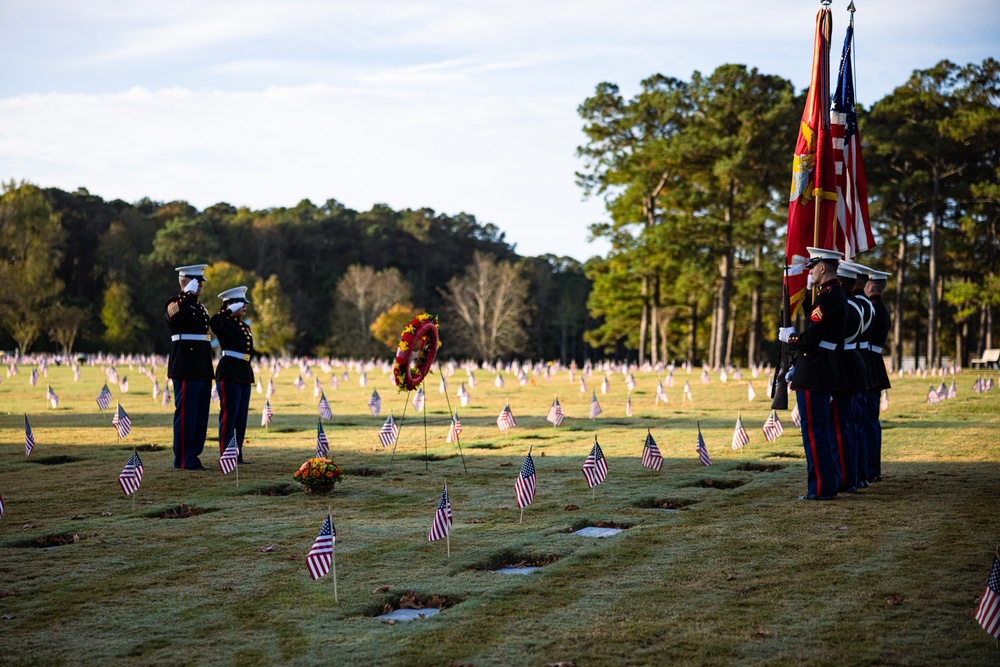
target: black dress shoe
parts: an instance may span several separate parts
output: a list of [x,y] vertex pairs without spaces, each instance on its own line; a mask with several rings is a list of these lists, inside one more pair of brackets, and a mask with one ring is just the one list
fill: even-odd
[[853,486],[842,490],[843,493],[854,494],[858,493],[858,488],[854,486]]
[[798,500],[816,500],[817,496],[813,494],[806,494],[795,499]]
[[863,488],[861,489],[867,488],[869,487],[869,483],[867,480],[863,480],[858,482],[858,488]]
[[836,495],[826,495],[822,496],[815,496],[814,499],[823,501],[824,500],[834,500],[836,497]]
[[882,479],[881,475],[876,475],[869,481],[874,482],[880,482],[883,480]]
[[238,460],[238,464],[243,465],[250,465],[253,463],[252,462],[248,460],[244,460],[240,459],[242,460]]
[[195,466],[184,468],[185,470],[196,471],[201,471],[208,470],[208,468],[203,465],[199,464]]

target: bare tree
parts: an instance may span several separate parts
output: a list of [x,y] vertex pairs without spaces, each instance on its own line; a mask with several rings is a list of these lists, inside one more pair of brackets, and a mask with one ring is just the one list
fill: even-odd
[[49,312],[49,333],[52,340],[59,344],[63,355],[70,355],[79,331],[89,318],[89,313],[84,308],[57,303]]
[[371,330],[372,325],[378,317],[392,306],[409,300],[411,289],[397,268],[391,268],[376,272],[371,266],[352,265],[347,270],[338,283],[336,289],[337,294],[342,303],[349,306],[347,316],[355,323],[349,327],[353,344],[349,346],[353,352],[364,354],[372,354],[375,348]]
[[454,334],[459,343],[484,360],[492,360],[506,353],[520,352],[527,341],[526,327],[530,315],[527,303],[528,283],[509,261],[498,262],[494,256],[476,252],[470,265],[463,276],[451,278],[443,295],[450,304],[455,324]]

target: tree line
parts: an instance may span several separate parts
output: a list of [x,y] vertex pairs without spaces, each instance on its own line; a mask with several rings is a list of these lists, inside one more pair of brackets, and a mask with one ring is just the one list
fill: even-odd
[[[294,207],[253,210],[220,203],[200,211],[186,202],[106,201],[82,188],[72,193],[25,183],[5,182],[0,200],[0,348],[129,352],[167,350],[162,304],[177,287],[173,266],[207,261],[208,292],[244,283],[249,286],[256,343],[263,352],[371,357],[388,356],[403,325],[420,310],[443,314],[450,354],[488,359],[516,356],[580,361],[604,355],[644,362],[703,361],[713,366],[762,363],[775,355],[773,334],[778,322],[792,152],[804,101],[788,80],[740,65],[724,65],[707,75],[694,71],[689,81],[653,74],[629,100],[614,83],[602,82],[578,108],[583,125],[578,182],[586,196],[604,198],[608,221],[592,224],[591,235],[610,241],[610,253],[585,262],[559,256],[521,257],[497,227],[467,214],[445,215],[428,208],[396,210],[382,204],[360,213],[331,199],[319,206],[305,199]],[[859,114],[876,247],[858,261],[894,274],[886,298],[895,315],[890,344],[896,368],[910,355],[938,364],[946,357],[964,362],[994,345],[1000,280],[997,275],[997,219],[1000,206],[1000,67],[995,59],[961,66],[945,61],[921,71]]]
[[[295,207],[252,210],[219,203],[200,211],[186,202],[106,201],[82,188],[72,192],[10,181],[3,185],[0,209],[0,349],[67,351],[165,352],[170,344],[163,316],[166,299],[178,290],[176,266],[199,262],[208,263],[203,301],[212,313],[222,303],[211,295],[235,285],[248,285],[256,347],[263,353],[365,357],[385,357],[394,351],[402,327],[415,312],[449,313],[443,334],[452,354],[490,359],[522,353],[569,361],[591,356],[582,336],[589,322],[585,306],[589,284],[582,265],[572,258],[552,256],[521,258],[496,225],[479,223],[472,214],[444,215],[427,208],[396,211],[382,204],[359,213],[330,198],[320,207],[305,199]],[[480,313],[472,313],[477,299],[491,307]],[[495,289],[506,286],[506,298],[498,300]]]
[[[587,306],[599,325],[587,332],[586,341],[599,348],[623,347],[637,351],[638,360],[702,359],[715,366],[759,363],[773,354],[773,336],[779,316],[791,158],[805,98],[785,79],[739,65],[723,65],[707,76],[695,71],[689,82],[657,74],[643,81],[638,94],[627,100],[614,83],[601,83],[579,108],[587,141],[577,149],[584,166],[576,177],[585,194],[604,198],[609,220],[592,226],[592,235],[610,240],[610,255],[587,267],[594,285]],[[927,70],[914,71],[909,80],[859,114],[873,226],[879,244],[857,261],[894,274],[886,299],[896,315],[890,341],[894,366],[899,368],[905,353],[939,366],[945,356],[966,364],[970,356],[995,345],[995,312],[1000,296],[997,268],[997,218],[1000,211],[1000,67],[994,58],[979,63],[960,66],[944,61]]]

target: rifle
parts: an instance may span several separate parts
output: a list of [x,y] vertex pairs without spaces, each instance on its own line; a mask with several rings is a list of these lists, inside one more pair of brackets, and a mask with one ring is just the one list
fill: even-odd
[[[787,343],[781,343],[780,354],[780,362],[776,368],[772,381],[772,410],[788,410],[788,384],[784,378],[791,366],[790,351]],[[791,327],[791,310],[787,279],[789,267],[785,266],[785,278],[783,282],[783,291],[781,311],[781,327]]]

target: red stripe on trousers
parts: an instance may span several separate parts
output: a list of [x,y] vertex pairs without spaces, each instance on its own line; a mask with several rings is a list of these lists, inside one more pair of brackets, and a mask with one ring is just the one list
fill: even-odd
[[842,477],[842,483],[846,483],[847,476],[846,473],[846,464],[845,453],[842,434],[837,403],[836,398],[831,404],[837,440],[838,451],[840,462],[840,469]]
[[813,433],[814,427],[814,423],[812,415],[810,391],[805,389],[808,426],[809,439],[817,482],[816,491],[817,496],[822,496],[820,467],[818,459],[816,446]]
[[186,446],[185,437],[186,429],[185,408],[186,404],[185,395],[186,380],[181,378],[180,384],[181,384],[180,398],[181,406],[181,430],[180,441],[181,463],[180,467],[184,470],[186,459]]

